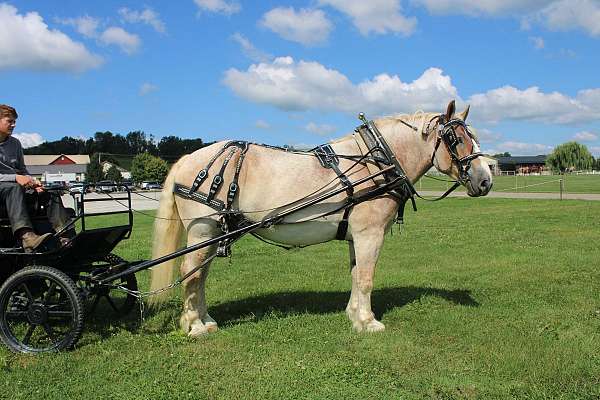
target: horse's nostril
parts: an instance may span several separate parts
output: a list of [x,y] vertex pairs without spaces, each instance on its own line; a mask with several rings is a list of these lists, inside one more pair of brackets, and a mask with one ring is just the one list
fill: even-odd
[[492,185],[492,183],[487,179],[485,179],[481,181],[480,186],[481,190],[486,192],[490,190]]

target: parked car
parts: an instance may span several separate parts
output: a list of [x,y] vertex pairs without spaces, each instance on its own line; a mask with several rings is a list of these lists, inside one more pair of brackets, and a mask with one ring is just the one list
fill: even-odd
[[[133,181],[129,180],[123,180],[120,184],[126,187],[131,191],[135,189],[135,185],[134,185]],[[122,186],[121,189],[123,189]]]
[[[83,183],[75,183],[77,184],[72,184],[69,189],[69,192],[72,194],[79,193],[83,193],[84,191],[84,187],[85,187]],[[87,189],[87,192],[89,192],[89,188],[85,188]]]
[[96,185],[96,189],[98,192],[107,193],[113,192],[117,191],[117,187],[113,181],[99,181]]
[[162,189],[162,187],[158,182],[152,181],[143,181],[140,186],[141,189],[143,190],[158,189]]

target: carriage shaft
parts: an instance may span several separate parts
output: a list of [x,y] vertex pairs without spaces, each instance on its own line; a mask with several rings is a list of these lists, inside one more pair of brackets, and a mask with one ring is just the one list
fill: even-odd
[[[173,259],[211,245],[219,243],[221,241],[232,238],[236,238],[242,235],[261,228],[266,228],[276,223],[285,217],[295,212],[319,203],[346,191],[348,187],[346,184],[341,187],[321,195],[273,216],[268,216],[260,221],[222,235],[176,251],[156,259],[144,261],[137,263],[130,263],[130,267],[116,274],[104,278],[98,281],[99,284],[106,284],[128,275],[144,270]],[[355,187],[391,170],[395,167],[391,165],[377,172],[352,182],[350,186]]]

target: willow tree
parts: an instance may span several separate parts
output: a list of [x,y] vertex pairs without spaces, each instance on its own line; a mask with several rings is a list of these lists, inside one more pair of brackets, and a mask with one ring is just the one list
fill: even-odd
[[576,142],[567,142],[556,147],[552,153],[546,158],[546,165],[555,172],[569,172],[577,170],[588,170],[593,168],[594,159],[586,146]]

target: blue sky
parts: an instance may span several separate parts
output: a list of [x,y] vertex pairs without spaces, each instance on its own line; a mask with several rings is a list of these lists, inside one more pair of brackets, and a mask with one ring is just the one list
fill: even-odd
[[118,1],[32,0],[0,2],[0,102],[16,106],[20,116],[15,132],[26,146],[67,136],[88,138],[98,130],[124,134],[139,129],[159,139],[167,134],[210,141],[233,138],[273,144],[314,145],[350,132],[357,125],[356,114],[362,110],[372,117],[420,110],[441,112],[450,99],[456,99],[460,108],[471,104],[470,121],[478,130],[484,152],[492,153],[508,151],[514,155],[545,154],[561,143],[575,139],[600,156],[600,0],[325,0],[252,2],[241,0]]

